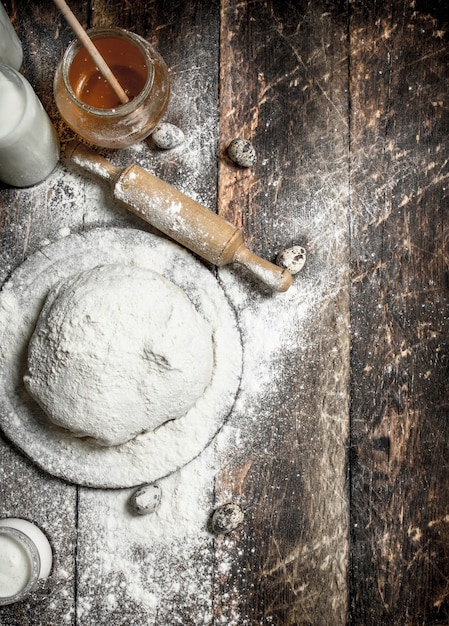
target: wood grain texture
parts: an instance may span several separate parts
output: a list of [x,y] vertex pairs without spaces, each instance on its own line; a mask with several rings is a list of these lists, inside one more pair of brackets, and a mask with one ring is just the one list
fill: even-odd
[[[240,224],[252,248],[273,261],[279,249],[302,242],[310,252],[308,269],[292,289],[300,293],[303,280],[304,298],[314,302],[307,323],[302,328],[299,300],[293,305],[294,293],[274,313],[273,326],[282,325],[282,306],[297,318],[295,330],[274,354],[277,375],[250,407],[260,423],[258,434],[249,432],[248,456],[234,455],[216,486],[217,497],[223,500],[231,493],[243,500],[250,517],[248,532],[241,543],[219,545],[219,555],[231,554],[235,565],[221,588],[222,595],[227,587],[235,590],[231,606],[221,603],[218,616],[227,624],[237,611],[243,624],[344,624],[346,619],[347,503],[345,492],[345,457],[348,417],[348,319],[349,307],[347,283],[348,240],[347,203],[349,182],[346,11],[333,3],[257,3],[223,2],[221,24],[221,97],[219,193],[219,211],[231,221]],[[226,146],[238,136],[251,140],[259,159],[251,170],[236,169],[226,157]],[[315,283],[323,269],[330,289],[323,295]],[[264,304],[255,297],[255,315],[264,316]]]
[[[0,516],[24,516],[44,528],[56,550],[53,574],[27,602],[0,609],[0,626],[200,625],[255,626],[435,626],[449,623],[448,314],[449,229],[448,224],[449,44],[447,8],[442,0],[393,0],[381,3],[277,0],[149,1],[71,0],[70,6],[85,27],[119,25],[141,34],[158,48],[171,70],[172,96],[166,119],[185,130],[185,150],[160,152],[149,141],[122,151],[100,151],[119,167],[135,161],[242,228],[247,245],[272,262],[280,249],[297,243],[307,248],[307,264],[286,294],[270,295],[238,267],[219,270],[216,277],[234,305],[245,345],[243,384],[223,435],[210,451],[211,473],[202,476],[204,494],[198,542],[173,540],[147,533],[125,514],[129,491],[80,489],[43,474],[6,440],[0,437]],[[0,188],[0,283],[44,243],[84,229],[115,226],[152,230],[112,201],[108,190],[62,163],[45,182],[30,189]],[[74,136],[61,120],[53,102],[52,81],[57,62],[73,34],[50,0],[4,3],[24,45],[24,71],[56,125],[63,143]],[[227,537],[203,534],[209,511],[231,499],[245,510],[245,524]],[[226,156],[226,146],[237,135],[253,141],[258,161],[252,169],[237,169]],[[190,487],[191,471],[180,475],[173,491]]]
[[378,5],[352,3],[350,23],[351,49],[351,139],[353,236],[352,241],[352,407],[351,510],[352,514],[351,623],[404,625],[448,623],[448,469],[448,405],[447,401],[448,311],[447,255],[448,251],[447,188],[448,166],[448,48],[447,25],[442,22],[438,3],[411,3]]

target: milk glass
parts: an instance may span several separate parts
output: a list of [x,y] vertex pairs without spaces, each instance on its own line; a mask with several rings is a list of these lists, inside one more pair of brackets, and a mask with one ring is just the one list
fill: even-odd
[[23,51],[21,43],[1,1],[0,2],[0,63],[6,64],[18,71],[21,67],[23,59]]
[[54,168],[59,158],[59,140],[55,130],[40,101],[29,83],[19,72],[4,64],[0,64],[0,180],[10,185],[20,187],[28,187],[40,182],[48,176]]
[[48,539],[41,529],[27,520],[16,518],[6,518],[0,520],[0,606],[18,602],[26,598],[34,589],[39,579],[45,579],[50,575],[52,567],[53,557],[52,549]]

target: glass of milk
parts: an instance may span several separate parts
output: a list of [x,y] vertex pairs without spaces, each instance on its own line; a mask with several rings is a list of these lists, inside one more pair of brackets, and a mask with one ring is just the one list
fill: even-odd
[[39,579],[47,578],[50,574],[52,566],[52,549],[46,536],[40,529],[29,521],[17,518],[0,519],[0,606],[18,602],[26,598],[34,589]]
[[45,110],[30,84],[19,72],[4,64],[0,64],[0,180],[10,185],[18,187],[28,187],[42,181],[51,173],[59,159],[59,138]]
[[23,57],[23,51],[21,43],[13,27],[6,11],[1,1],[0,4],[0,62],[10,66],[17,70],[21,68]]

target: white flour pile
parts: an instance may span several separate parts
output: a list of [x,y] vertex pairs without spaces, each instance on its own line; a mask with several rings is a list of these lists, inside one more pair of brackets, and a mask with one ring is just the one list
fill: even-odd
[[[94,229],[80,235],[65,237],[32,256],[17,269],[0,294],[0,387],[2,427],[8,436],[44,470],[78,484],[100,487],[126,487],[156,480],[183,466],[201,452],[222,426],[234,403],[241,375],[242,346],[234,315],[222,290],[211,273],[181,247],[136,229]],[[133,277],[131,292],[127,293],[108,289],[100,295],[101,304],[91,294],[93,274],[119,283],[113,265]],[[54,425],[24,393],[20,384],[26,369],[24,358],[31,345],[29,364],[32,376],[24,376],[32,392],[64,429]],[[149,425],[141,421],[141,408],[159,411],[155,428],[142,433]],[[72,436],[71,429],[101,440],[102,444],[125,439],[120,445],[99,445],[92,440]],[[80,305],[79,288],[90,304],[87,309]],[[117,391],[119,395],[117,409],[108,402]],[[109,429],[109,412],[116,418],[116,429]],[[150,307],[155,317],[153,329],[147,319]],[[157,279],[158,290],[154,291],[154,273],[166,277]],[[65,286],[67,297],[54,297],[61,289]],[[134,393],[138,384],[144,391],[144,398]],[[154,297],[162,300],[169,308],[154,303]],[[157,393],[150,388],[153,383],[162,387]],[[164,336],[164,326],[172,336]],[[168,291],[176,296],[167,300]],[[79,304],[74,308],[73,295]]]
[[182,290],[159,274],[146,269],[123,265],[106,265],[87,270],[58,283],[50,290],[28,347],[28,370],[24,378],[26,388],[54,423],[81,437],[91,436],[101,445],[120,445],[146,431],[153,430],[170,419],[176,419],[187,413],[204,392],[211,379],[213,368],[213,341],[211,327],[200,315]]
[[[150,625],[166,624],[184,626],[193,615],[197,626],[214,623],[214,598],[221,593],[220,586],[229,576],[246,577],[245,565],[238,562],[246,530],[216,540],[206,529],[209,515],[217,504],[214,486],[215,475],[224,470],[228,462],[233,466],[235,459],[264,454],[266,422],[277,418],[265,412],[264,399],[271,394],[276,394],[284,374],[277,366],[278,355],[297,350],[303,341],[301,336],[312,313],[317,312],[336,296],[337,285],[332,289],[326,281],[298,280],[288,292],[267,297],[243,286],[240,277],[231,269],[225,268],[219,272],[237,312],[245,346],[243,375],[240,392],[231,417],[210,446],[197,458],[177,472],[158,482],[162,490],[162,504],[156,512],[147,516],[132,516],[127,506],[132,491],[83,490],[80,495],[80,532],[78,566],[80,574],[78,589],[80,596],[78,617],[90,624],[108,614],[112,622],[131,623],[136,610],[141,622]],[[223,600],[225,614],[215,622],[228,626],[239,626],[245,622],[239,610],[239,597],[233,597],[232,588]],[[235,490],[231,481],[225,488],[221,485],[220,502],[231,500],[241,503],[248,519],[251,515],[251,504]],[[97,595],[97,576],[101,578],[103,594]]]
[[[216,504],[236,499],[251,516],[250,504],[236,492],[232,482],[221,488],[218,503],[214,491],[214,476],[225,469],[228,461],[233,465],[253,454],[266,454],[266,424],[277,417],[266,413],[266,398],[279,393],[285,373],[278,366],[278,355],[299,354],[307,342],[307,327],[336,296],[345,280],[345,268],[335,265],[336,251],[343,235],[334,228],[326,253],[320,258],[320,250],[308,256],[310,264],[285,294],[260,294],[256,287],[242,280],[242,273],[234,268],[224,268],[219,271],[220,280],[235,309],[244,344],[243,373],[239,393],[230,419],[222,428],[214,442],[186,466],[159,482],[162,489],[162,504],[153,515],[135,517],[129,512],[127,504],[133,490],[79,489],[79,505],[77,561],[78,580],[76,613],[84,624],[105,623],[105,615],[113,623],[133,623],[183,625],[188,622],[183,606],[198,625],[212,623],[214,597],[222,591],[220,585],[231,575],[245,577],[245,569],[239,562],[241,534],[237,533],[220,540],[218,547],[207,529],[207,519]],[[21,314],[21,302],[3,297],[0,312],[1,326],[14,324]],[[238,599],[231,594],[223,600],[227,613],[219,623],[234,626],[242,624]],[[115,262],[130,261],[119,242],[104,241],[96,252],[98,259],[112,251]],[[56,559],[53,594],[65,593],[67,573],[58,561],[58,536],[54,536]],[[194,442],[201,429],[193,425],[175,445],[194,453]],[[154,264],[154,255],[143,246],[130,257],[133,264]],[[129,460],[123,454],[115,460],[121,474],[128,472]],[[304,225],[318,240],[324,226],[311,222]],[[47,452],[31,433],[30,447],[42,454]],[[235,352],[229,343],[223,349],[223,359],[232,360]],[[211,308],[210,314],[222,320],[223,310]],[[200,278],[195,271],[186,281],[196,282]],[[0,352],[8,353],[8,343],[1,343]],[[104,470],[99,462],[95,470],[100,477]],[[163,258],[163,264],[172,265],[172,258]],[[76,258],[72,263],[77,271],[81,268]],[[95,215],[100,214],[101,205],[95,204]],[[136,450],[132,450],[132,464],[136,463]],[[66,619],[69,625],[73,616],[68,613]],[[164,440],[159,449],[171,444]],[[194,301],[201,299],[197,292]],[[94,192],[87,192],[88,200]],[[207,402],[206,412],[212,408]]]

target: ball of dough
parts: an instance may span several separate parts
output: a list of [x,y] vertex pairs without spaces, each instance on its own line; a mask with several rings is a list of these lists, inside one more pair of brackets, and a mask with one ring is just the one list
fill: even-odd
[[43,307],[28,349],[28,370],[23,379],[27,390],[43,409],[51,421],[78,436],[93,437],[100,445],[109,446],[121,444],[144,432],[152,430],[169,420],[174,420],[186,414],[201,396],[211,380],[213,368],[213,340],[211,328],[197,311],[183,290],[153,271],[128,265],[106,265],[85,271],[59,283],[51,290]]

